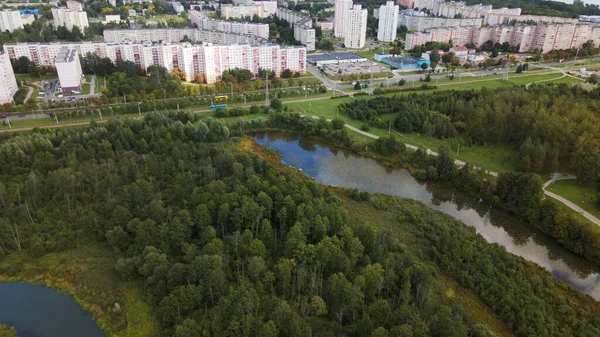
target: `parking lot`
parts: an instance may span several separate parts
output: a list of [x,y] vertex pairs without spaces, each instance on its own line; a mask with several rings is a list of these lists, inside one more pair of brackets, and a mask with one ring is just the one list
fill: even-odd
[[347,63],[329,64],[325,66],[324,72],[329,76],[337,76],[360,75],[374,73],[389,72],[389,69],[383,66],[376,63],[370,62],[356,62],[352,63]]

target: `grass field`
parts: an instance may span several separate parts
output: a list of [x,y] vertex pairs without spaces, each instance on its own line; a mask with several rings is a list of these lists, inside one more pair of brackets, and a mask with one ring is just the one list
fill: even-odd
[[101,88],[105,87],[104,86],[105,78],[100,76],[96,76],[95,87],[95,93],[100,93]]
[[547,190],[557,194],[576,204],[593,215],[600,218],[600,207],[597,199],[600,197],[600,191],[593,185],[582,185],[575,180],[559,180],[547,187]]

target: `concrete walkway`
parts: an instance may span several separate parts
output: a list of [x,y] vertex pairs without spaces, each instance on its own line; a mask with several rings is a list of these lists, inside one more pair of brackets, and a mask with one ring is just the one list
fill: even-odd
[[545,195],[549,197],[553,198],[559,201],[567,206],[573,210],[579,213],[587,219],[596,224],[600,226],[600,219],[599,219],[576,204],[563,197],[552,192],[546,190],[546,188],[556,181],[563,180],[572,180],[577,178],[573,175],[553,174],[551,179],[544,183],[543,187]]
[[96,93],[95,90],[96,75],[92,75],[92,76],[90,84],[90,90],[89,94],[94,94]]
[[26,103],[30,98],[33,92],[33,88],[30,86],[26,87],[29,89],[27,94],[25,98],[24,99],[23,103]]
[[[544,195],[552,198],[562,203],[573,210],[579,213],[595,224],[600,226],[600,219],[591,214],[572,202],[557,194],[547,191],[546,188],[555,181],[560,180],[576,179],[576,177],[572,175],[553,174],[552,178],[543,184]],[[374,139],[379,139],[380,137],[345,123],[345,127],[364,136]],[[438,153],[426,148],[427,154],[435,156],[439,155]],[[414,145],[405,143],[406,147],[413,150],[420,148]],[[463,161],[455,160],[455,164],[461,167],[467,164]],[[499,173],[485,170],[487,174],[497,177]],[[312,116],[313,119],[318,119],[318,116]],[[328,121],[332,121],[329,118]],[[480,168],[474,167],[476,169]]]

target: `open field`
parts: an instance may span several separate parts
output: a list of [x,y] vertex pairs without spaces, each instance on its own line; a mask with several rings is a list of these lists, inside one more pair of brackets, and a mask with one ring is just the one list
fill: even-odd
[[560,180],[554,182],[546,188],[549,191],[557,194],[567,199],[595,216],[600,218],[600,208],[598,200],[600,193],[595,185],[582,185],[575,180]]

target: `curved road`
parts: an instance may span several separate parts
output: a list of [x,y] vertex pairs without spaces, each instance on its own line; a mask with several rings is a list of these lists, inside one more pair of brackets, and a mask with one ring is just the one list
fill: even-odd
[[[561,196],[546,190],[547,187],[555,181],[560,180],[576,179],[576,177],[571,175],[553,175],[553,177],[543,185],[544,195],[552,198],[562,203],[573,210],[577,212],[596,225],[600,226],[600,220],[574,203]],[[345,123],[345,127],[353,131],[373,139],[378,139],[380,137]],[[415,150],[419,148],[414,145],[405,143],[405,147]],[[465,166],[465,161],[455,160],[455,164],[459,166]],[[434,156],[438,156],[438,153],[432,151],[427,148],[427,153]],[[485,172],[493,176],[498,176],[498,172],[487,171]],[[312,116],[312,118],[319,118],[316,116]]]

